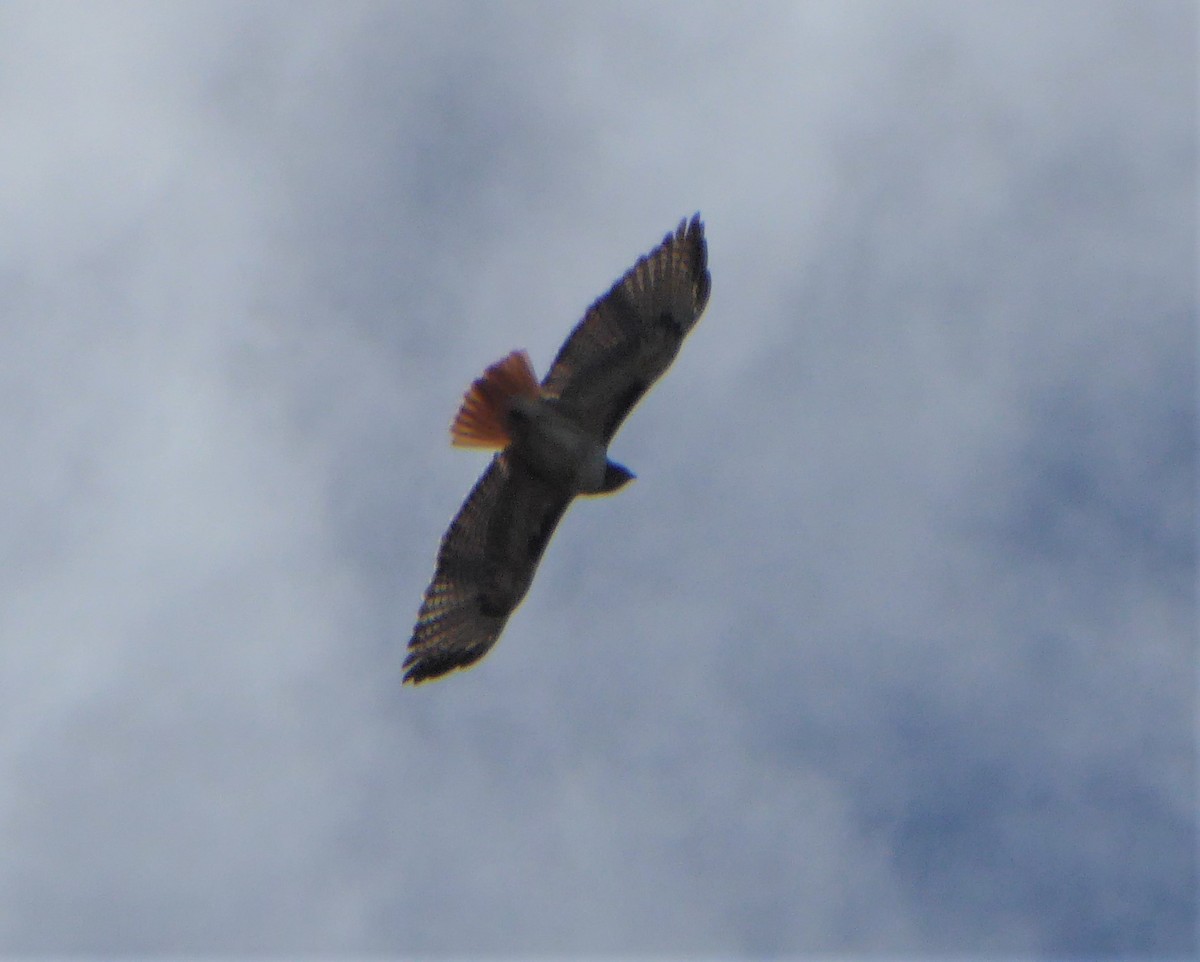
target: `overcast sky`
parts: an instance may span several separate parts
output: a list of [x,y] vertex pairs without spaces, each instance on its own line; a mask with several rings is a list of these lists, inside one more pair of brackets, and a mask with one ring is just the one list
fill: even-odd
[[[0,551],[0,954],[517,955],[1189,956],[1196,951],[1196,6],[1186,2],[1080,2],[727,4],[4,4],[0,14]],[[584,308],[683,217],[699,209],[708,229],[713,298],[670,373],[627,422],[611,453],[639,475],[619,496],[576,504],[559,528],[528,599],[480,666],[417,689],[400,687],[400,663],[442,533],[487,459],[449,446],[447,429],[465,387],[489,362],[523,346],[541,374]]]

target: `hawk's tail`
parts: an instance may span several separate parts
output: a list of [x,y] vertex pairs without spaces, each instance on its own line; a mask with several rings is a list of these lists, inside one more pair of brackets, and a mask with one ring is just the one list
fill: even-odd
[[495,448],[504,448],[510,440],[507,418],[510,399],[519,396],[534,399],[540,397],[540,389],[528,355],[523,351],[514,351],[503,359],[488,367],[482,376],[475,381],[467,393],[451,428],[452,442],[455,446]]

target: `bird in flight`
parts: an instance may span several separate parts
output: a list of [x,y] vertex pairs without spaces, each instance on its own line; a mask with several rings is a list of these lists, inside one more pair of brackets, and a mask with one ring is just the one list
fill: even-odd
[[469,388],[451,428],[453,445],[498,450],[442,539],[432,580],[425,593],[403,667],[405,682],[419,683],[474,664],[494,646],[506,622],[527,593],[541,557],[560,518],[576,496],[610,494],[634,477],[629,470],[607,458],[608,445],[630,411],[673,361],[683,341],[704,310],[711,290],[703,225],[697,213],[646,255],[590,307],[560,349],[544,380],[539,385],[526,352],[516,351],[489,367]]

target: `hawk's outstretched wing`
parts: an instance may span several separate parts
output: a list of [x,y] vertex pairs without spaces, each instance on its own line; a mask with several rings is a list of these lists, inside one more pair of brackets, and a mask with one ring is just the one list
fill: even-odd
[[[494,645],[509,616],[525,595],[554,528],[578,491],[600,493],[614,490],[631,476],[628,471],[607,461],[601,487],[590,473],[591,457],[600,456],[630,410],[672,362],[682,342],[706,306],[710,286],[703,226],[697,214],[641,259],[589,309],[560,350],[539,391],[525,355],[516,352],[487,370],[469,391],[453,428],[455,443],[474,445],[507,444],[477,483],[442,541],[432,582],[426,592],[404,664],[406,681],[416,683],[474,663]],[[510,442],[512,425],[523,424],[521,440]],[[524,401],[510,409],[510,397],[519,395]],[[569,470],[547,469],[565,462]]]
[[584,428],[610,441],[626,416],[652,384],[670,366],[682,342],[706,306],[710,288],[706,244],[699,214],[685,221],[656,248],[643,257],[590,308],[562,346],[542,384],[543,392],[559,401]]
[[425,595],[404,664],[406,682],[420,682],[469,665],[481,658],[496,641],[508,618],[526,594],[544,550],[572,496],[530,474],[505,453],[499,453],[480,478],[445,535],[439,550],[435,573]]

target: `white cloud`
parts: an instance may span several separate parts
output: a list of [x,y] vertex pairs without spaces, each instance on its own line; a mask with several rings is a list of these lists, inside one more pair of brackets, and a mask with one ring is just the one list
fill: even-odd
[[[764,7],[741,17],[719,7],[208,6],[6,7],[0,32],[0,106],[8,119],[0,183],[2,504],[10,523],[1,593],[0,946],[13,952],[862,953],[1183,954],[1194,944],[1192,681],[1194,478],[1194,12],[1185,5],[955,5]],[[443,527],[483,464],[445,445],[445,426],[469,378],[516,345],[543,367],[583,307],[682,216],[699,207],[709,226],[714,291],[708,315],[613,449],[640,477],[626,493],[570,511],[527,603],[481,668],[411,692],[398,688],[401,651]]]

